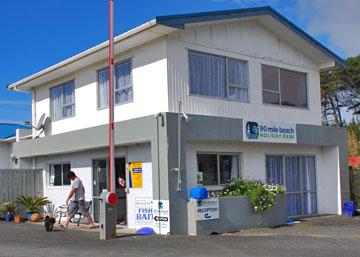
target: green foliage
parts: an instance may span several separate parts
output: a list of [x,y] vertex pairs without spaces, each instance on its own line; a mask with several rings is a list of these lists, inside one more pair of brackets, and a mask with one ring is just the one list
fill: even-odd
[[360,154],[360,129],[359,124],[356,124],[353,120],[348,126],[348,150],[349,156],[359,156]]
[[4,213],[14,213],[16,209],[16,204],[14,202],[8,201],[9,202],[5,202],[0,205],[0,211]]
[[41,211],[41,207],[46,205],[50,203],[50,201],[45,197],[38,196],[34,197],[28,195],[24,195],[17,197],[16,202],[17,203],[24,206],[27,212],[39,212]]
[[343,68],[338,68],[331,70],[321,71],[321,90],[322,110],[324,121],[326,125],[344,126],[344,120],[340,110],[344,108],[356,115],[360,115],[360,55],[353,57],[347,58],[347,67]]
[[254,208],[255,212],[259,213],[265,210],[274,208],[276,203],[275,200],[276,195],[285,193],[285,188],[277,185],[265,184],[260,181],[254,180],[248,180],[243,178],[239,178],[229,185],[225,186],[223,190],[219,192],[210,193],[210,197],[217,197],[240,196],[248,196]]

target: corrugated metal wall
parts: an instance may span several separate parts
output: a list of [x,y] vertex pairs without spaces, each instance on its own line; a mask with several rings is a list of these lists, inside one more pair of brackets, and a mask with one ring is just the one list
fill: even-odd
[[[29,195],[34,196],[39,195],[43,195],[43,178],[41,169],[0,169],[0,204],[6,201],[15,201],[19,195]],[[21,215],[23,210],[19,209]]]

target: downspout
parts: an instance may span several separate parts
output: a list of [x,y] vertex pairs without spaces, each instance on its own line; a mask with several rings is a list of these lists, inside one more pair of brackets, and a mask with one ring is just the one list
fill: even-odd
[[[36,90],[32,90],[32,123],[31,123],[34,127],[35,125],[33,124],[36,124],[36,120],[37,116],[36,111]],[[34,139],[36,136],[36,130],[33,126],[32,131],[32,138]]]
[[[32,124],[36,124],[36,117],[37,119],[36,110],[36,90],[32,90]],[[32,169],[36,169],[37,165],[36,161],[36,157],[33,157],[32,160]],[[32,138],[34,139],[36,136],[36,130],[33,126],[32,128]]]

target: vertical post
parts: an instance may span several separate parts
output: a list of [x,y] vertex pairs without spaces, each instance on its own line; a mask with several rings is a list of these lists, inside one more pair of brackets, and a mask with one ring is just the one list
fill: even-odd
[[181,128],[182,110],[182,101],[179,101],[178,104],[178,159],[177,176],[177,190],[178,192],[181,191]]
[[108,173],[108,191],[113,193],[115,192],[114,165],[114,21],[113,23],[114,15],[114,0],[109,0],[109,42],[108,55],[108,59],[109,91],[109,129],[108,127],[109,133],[109,159],[108,164],[109,162]]

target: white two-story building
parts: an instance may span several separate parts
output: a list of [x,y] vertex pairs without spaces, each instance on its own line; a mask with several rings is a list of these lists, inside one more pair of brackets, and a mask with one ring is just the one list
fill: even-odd
[[[191,188],[201,185],[215,191],[239,176],[285,185],[287,189],[287,207],[289,216],[320,214],[341,214],[341,203],[349,197],[346,134],[344,129],[321,126],[320,70],[346,65],[344,61],[270,7],[234,10],[158,17],[115,38],[116,65],[115,70],[115,136],[116,176],[127,180],[128,194],[117,186],[119,200],[118,217],[132,228],[154,225],[145,212],[151,203],[162,199],[169,221],[161,229],[179,234],[187,234],[187,204]],[[32,120],[35,125],[43,113],[52,119],[43,132],[33,130],[33,139],[15,142],[12,153],[19,159],[19,164],[43,169],[45,194],[57,205],[63,204],[69,190],[70,182],[65,174],[72,169],[83,180],[88,201],[106,187],[108,102],[107,75],[107,41],[79,54],[12,84],[8,88],[32,93]],[[94,201],[93,214],[98,220],[98,206]],[[182,113],[178,128],[178,113],[180,100]]]

